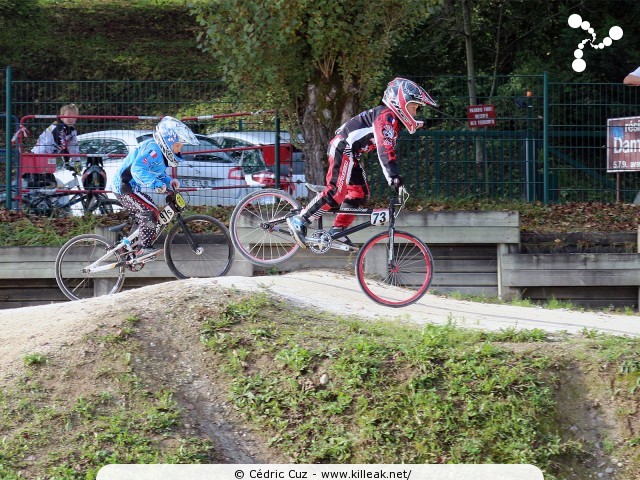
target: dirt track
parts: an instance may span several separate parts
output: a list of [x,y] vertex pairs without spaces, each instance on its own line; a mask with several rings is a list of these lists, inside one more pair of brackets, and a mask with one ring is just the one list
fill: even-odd
[[428,293],[416,304],[397,309],[378,305],[367,298],[361,290],[355,277],[331,272],[315,271],[304,271],[281,276],[257,277],[225,277],[214,280],[220,286],[232,286],[239,289],[249,289],[264,288],[293,302],[348,315],[387,318],[400,318],[420,324],[429,323],[441,324],[451,321],[462,327],[498,330],[505,328],[532,329],[537,328],[550,332],[566,331],[575,334],[586,328],[617,335],[640,336],[640,317],[593,312],[580,312],[556,309],[551,310],[536,308],[489,304],[456,300]]
[[172,301],[171,291],[188,291],[193,288],[234,288],[240,290],[267,290],[296,304],[329,311],[342,315],[353,315],[369,318],[399,319],[420,324],[430,323],[441,324],[451,321],[462,327],[495,330],[507,328],[528,329],[538,328],[550,332],[578,333],[586,329],[617,335],[640,336],[640,317],[602,313],[498,305],[456,300],[427,293],[418,303],[398,309],[378,305],[366,297],[360,289],[355,277],[339,273],[319,271],[303,271],[280,276],[252,277],[224,277],[212,279],[192,279],[172,282],[124,292],[113,296],[34,307],[0,310],[0,354],[5,369],[28,352],[47,350],[73,341],[95,328],[97,323],[106,322],[117,312],[123,312],[132,298],[137,303]]

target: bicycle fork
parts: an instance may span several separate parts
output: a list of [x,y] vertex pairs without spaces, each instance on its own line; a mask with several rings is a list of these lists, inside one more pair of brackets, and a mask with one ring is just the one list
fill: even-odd
[[178,216],[177,221],[180,225],[189,245],[194,253],[199,256],[204,252],[204,248],[192,237],[191,233],[186,224],[181,216]]
[[394,264],[395,257],[394,244],[395,228],[392,224],[389,228],[389,240],[387,256],[387,264],[389,269],[397,268]]

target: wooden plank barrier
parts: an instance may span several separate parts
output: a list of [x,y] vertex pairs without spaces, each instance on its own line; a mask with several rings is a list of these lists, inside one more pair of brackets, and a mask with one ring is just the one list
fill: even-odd
[[[433,253],[435,272],[431,290],[445,293],[456,292],[475,295],[498,296],[506,300],[519,297],[526,297],[534,299],[565,298],[578,304],[595,305],[637,306],[640,283],[640,253],[626,253],[520,254],[520,219],[517,212],[479,211],[445,212],[402,212],[396,228],[412,233],[425,241]],[[0,247],[0,309],[65,301],[55,282],[54,264],[58,249],[53,247]],[[331,251],[322,256],[302,249],[294,258],[271,269],[252,265],[237,253],[229,275],[248,276],[281,273],[303,269],[329,269],[353,272],[357,253]],[[128,274],[124,288],[133,288],[175,279],[162,260],[147,265],[141,272]],[[350,236],[356,244],[362,244],[374,235],[382,231],[383,227],[373,227]],[[329,226],[332,219],[327,214],[325,224]]]

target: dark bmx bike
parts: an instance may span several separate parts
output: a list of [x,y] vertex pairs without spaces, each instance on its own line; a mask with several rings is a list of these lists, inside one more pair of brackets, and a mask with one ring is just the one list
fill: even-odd
[[[166,205],[160,213],[160,225],[156,236],[156,240],[171,222],[175,222],[166,235],[163,247],[152,255],[137,256],[139,229],[132,221],[107,229],[117,236],[114,242],[99,234],[83,234],[72,238],[61,247],[55,262],[55,273],[57,284],[65,296],[71,300],[75,300],[117,293],[122,289],[127,272],[138,272],[158,255],[164,253],[165,261],[172,273],[179,279],[198,277],[213,277],[225,275],[231,267],[234,257],[234,251],[228,229],[221,221],[211,216],[199,214],[183,216],[182,212],[187,206],[185,199],[179,192],[170,192],[166,198]],[[128,226],[130,233],[125,235],[124,231]]]
[[[433,273],[433,258],[427,245],[414,235],[405,231],[396,230],[395,221],[410,196],[402,186],[389,200],[388,208],[360,209],[333,209],[326,213],[348,213],[368,219],[339,233],[332,235],[322,227],[322,216],[317,223],[317,229],[309,228],[305,242],[308,249],[315,254],[323,254],[332,249],[348,252],[358,252],[355,269],[356,277],[363,292],[374,302],[391,307],[403,307],[418,301],[429,288]],[[233,244],[239,253],[253,264],[269,267],[279,264],[294,257],[301,247],[294,241],[286,222],[287,217],[297,214],[301,209],[299,202],[285,192],[274,189],[266,189],[253,192],[243,198],[235,208],[230,221],[230,231]],[[349,244],[346,237],[354,233],[375,226],[387,229],[373,236],[360,247]],[[309,189],[316,192],[324,187],[308,185]]]

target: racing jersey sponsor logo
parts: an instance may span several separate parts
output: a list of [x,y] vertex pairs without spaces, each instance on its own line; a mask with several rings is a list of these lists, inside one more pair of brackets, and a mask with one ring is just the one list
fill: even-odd
[[395,147],[396,141],[396,137],[395,130],[392,125],[387,124],[383,126],[382,130],[383,138],[383,144],[386,146],[390,146]]

